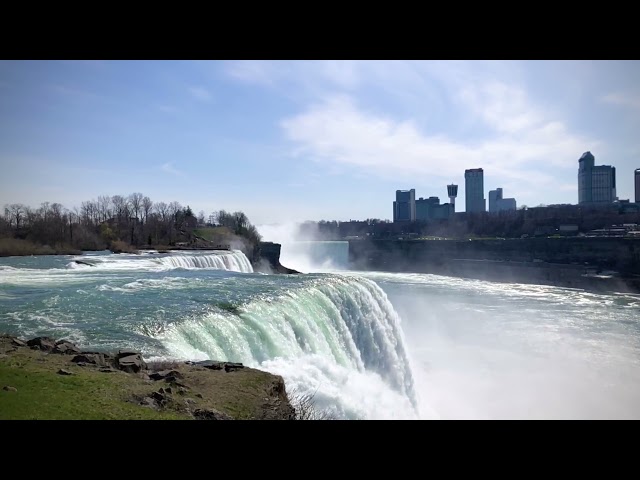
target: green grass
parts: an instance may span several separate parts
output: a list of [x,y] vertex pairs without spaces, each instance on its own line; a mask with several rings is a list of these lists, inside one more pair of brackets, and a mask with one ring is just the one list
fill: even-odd
[[206,228],[194,229],[193,232],[197,235],[209,241],[217,241],[232,234],[229,229],[225,227],[208,227]]
[[1,359],[0,364],[0,388],[8,385],[16,388],[17,392],[0,390],[0,420],[11,419],[76,419],[80,420],[131,419],[147,420],[158,419],[188,419],[187,415],[170,411],[160,412],[128,401],[138,388],[137,384],[140,380],[122,373],[105,373],[74,366],[63,365],[65,369],[74,372],[71,376],[57,375],[57,369],[48,365],[17,359]]

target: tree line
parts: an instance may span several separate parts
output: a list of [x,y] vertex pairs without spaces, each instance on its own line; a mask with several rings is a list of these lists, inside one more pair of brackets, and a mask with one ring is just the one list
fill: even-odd
[[206,218],[203,210],[196,216],[189,206],[183,206],[178,202],[153,202],[149,197],[137,192],[128,195],[100,196],[96,199],[82,202],[79,208],[68,209],[59,203],[44,202],[37,209],[18,203],[4,205],[4,215],[0,217],[0,236],[17,238],[43,245],[66,245],[82,250],[101,250],[109,247],[113,242],[118,241],[134,246],[155,245],[171,246],[190,238],[197,227],[220,227],[230,235],[236,235],[255,245],[260,241],[260,235],[243,212],[229,212],[222,210],[212,213]]

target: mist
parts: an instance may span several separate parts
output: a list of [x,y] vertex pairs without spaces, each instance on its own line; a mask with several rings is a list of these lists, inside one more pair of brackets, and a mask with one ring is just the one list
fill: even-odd
[[420,403],[421,418],[429,418],[434,411],[440,419],[631,419],[640,418],[640,395],[639,344],[635,332],[640,327],[634,313],[640,303],[635,295],[598,295],[546,286],[503,284],[419,274],[363,274],[382,286],[400,317]]
[[273,242],[281,244],[281,251],[280,264],[303,273],[326,272],[348,270],[348,241],[325,241],[320,236],[307,232],[303,236],[300,232],[299,223],[289,222],[290,223],[263,225],[256,226],[264,241]]

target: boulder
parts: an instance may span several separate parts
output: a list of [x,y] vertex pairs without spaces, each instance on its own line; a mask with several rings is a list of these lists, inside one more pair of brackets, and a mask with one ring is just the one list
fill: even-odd
[[37,337],[27,341],[27,345],[34,349],[38,349],[43,351],[47,351],[49,352],[54,350],[56,345],[54,340],[49,337]]
[[168,401],[168,397],[166,393],[164,392],[159,391],[157,392],[153,392],[150,396],[158,405],[162,405],[166,403]]
[[244,366],[242,363],[238,363],[226,362],[224,366],[225,372],[229,372],[244,368]]
[[68,376],[69,375],[73,375],[73,373],[67,370],[63,369],[59,369],[56,374]]
[[26,347],[27,345],[28,344],[24,341],[18,338],[13,337],[11,340],[12,344],[19,347]]
[[177,379],[182,379],[183,375],[179,372],[175,370],[166,370],[162,371],[156,372],[150,374],[149,377],[150,379],[158,381],[159,380],[163,380],[167,378],[168,377],[173,377]]
[[3,389],[4,391],[13,392],[17,392],[17,389],[15,387],[9,386],[4,386]]
[[148,407],[153,409],[157,409],[158,407],[157,403],[156,402],[153,398],[148,397],[144,397],[141,401],[140,404],[142,406]]
[[80,354],[81,350],[72,343],[65,340],[61,340],[55,343],[55,347],[52,353],[65,354]]
[[142,357],[140,353],[134,353],[126,355],[121,356],[119,353],[116,357],[116,365],[119,369],[129,373],[137,373],[148,368]]
[[202,420],[234,420],[231,416],[213,409],[196,409],[192,414],[195,419]]
[[105,359],[103,354],[97,353],[82,353],[74,356],[71,360],[71,362],[81,364],[91,364],[101,366],[107,366]]
[[223,370],[223,369],[227,372],[234,371],[245,367],[242,363],[225,362],[206,360],[207,361],[194,362],[193,365],[202,367],[213,370]]
[[209,369],[214,370],[222,370],[224,367],[224,362],[223,362],[207,360],[205,361],[193,362],[193,365],[195,365]]

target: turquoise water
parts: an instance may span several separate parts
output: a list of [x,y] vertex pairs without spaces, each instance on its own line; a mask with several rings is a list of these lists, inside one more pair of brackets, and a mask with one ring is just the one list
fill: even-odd
[[[502,284],[418,274],[361,273],[338,270],[345,267],[344,245],[283,247],[283,259],[303,264],[312,272],[301,275],[268,275],[254,272],[242,252],[177,252],[169,254],[116,255],[101,251],[79,256],[14,257],[0,259],[0,330],[26,337],[45,335],[68,339],[85,348],[109,350],[132,347],[151,359],[213,359],[235,361],[283,375],[288,387],[316,393],[317,405],[345,418],[640,418],[640,297],[632,295],[598,295],[576,290],[530,285]],[[289,268],[300,266],[282,261]]]

